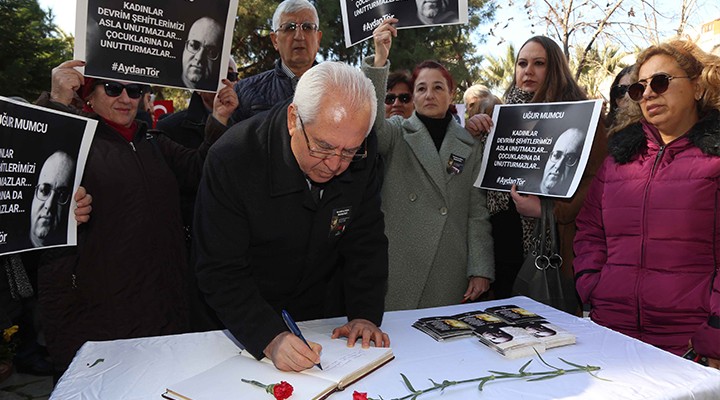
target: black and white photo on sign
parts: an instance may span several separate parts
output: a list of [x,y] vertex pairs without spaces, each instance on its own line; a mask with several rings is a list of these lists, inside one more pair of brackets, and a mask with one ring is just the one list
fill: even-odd
[[168,0],[164,1],[150,0],[119,1],[109,0],[78,0],[76,14],[75,59],[87,61],[83,73],[90,77],[212,92],[216,92],[228,66],[238,0]]
[[468,0],[340,0],[344,31],[344,35],[346,47],[350,47],[371,37],[374,29],[384,20],[388,18],[398,18],[397,28],[415,28],[466,23],[468,22]]
[[35,106],[17,100],[0,97],[0,255],[35,249],[77,244],[77,225],[71,211],[74,205],[73,195],[80,184],[90,145],[97,125],[96,121]]
[[521,193],[567,198],[575,193],[588,160],[602,106],[601,99],[574,102],[502,105],[495,107],[493,115],[493,127],[487,139],[480,173],[475,183],[476,187],[509,192],[514,184]]

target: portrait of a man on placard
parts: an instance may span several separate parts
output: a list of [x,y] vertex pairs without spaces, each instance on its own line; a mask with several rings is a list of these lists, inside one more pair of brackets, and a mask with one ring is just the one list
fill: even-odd
[[563,132],[556,141],[548,159],[545,165],[542,179],[540,183],[539,191],[544,194],[561,195],[566,194],[574,177],[582,151],[583,144],[585,140],[585,132],[575,128],[570,128]]
[[33,247],[42,247],[66,242],[68,216],[73,188],[73,180],[75,169],[75,160],[69,155],[62,151],[57,151],[46,159],[41,168],[31,205],[30,216],[30,226],[29,239]]
[[224,32],[220,23],[209,17],[202,17],[193,23],[189,31],[182,55],[182,80],[185,86],[190,89],[196,89],[215,90],[217,85],[216,79],[219,75],[221,58],[222,42]]
[[415,0],[416,6],[416,13],[409,23],[404,23],[400,22],[402,26],[409,25],[432,25],[458,22],[458,4],[457,0]]

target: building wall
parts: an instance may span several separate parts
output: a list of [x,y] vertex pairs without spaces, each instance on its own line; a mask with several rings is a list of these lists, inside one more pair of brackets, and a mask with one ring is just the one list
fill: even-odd
[[720,18],[716,19],[716,20],[702,24],[700,37],[697,43],[704,51],[713,53],[714,54],[720,56]]

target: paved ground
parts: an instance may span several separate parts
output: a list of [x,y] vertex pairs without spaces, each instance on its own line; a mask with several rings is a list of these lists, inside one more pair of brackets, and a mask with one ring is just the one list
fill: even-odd
[[0,384],[0,400],[48,400],[53,388],[52,376],[40,376],[21,374],[16,372]]

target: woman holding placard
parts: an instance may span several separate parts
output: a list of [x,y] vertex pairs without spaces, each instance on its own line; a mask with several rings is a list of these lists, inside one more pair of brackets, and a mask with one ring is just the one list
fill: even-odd
[[[539,196],[518,194],[514,185],[511,192],[487,191],[487,204],[493,231],[496,277],[493,287],[495,298],[511,297],[513,284],[525,257],[531,249],[533,232],[541,212],[541,202]],[[504,96],[506,104],[559,102],[586,100],[587,96],[574,79],[565,57],[560,48],[551,38],[536,35],[525,42],[518,53],[513,81]],[[606,153],[604,123],[599,123],[590,156],[579,187],[574,195],[567,199],[543,197],[552,207],[557,224],[560,255],[563,260],[561,277],[569,282],[573,282],[573,256],[572,245],[575,232],[575,218],[584,200],[585,191]],[[480,136],[489,132],[492,126],[491,115],[477,114],[470,119],[466,127],[473,135]],[[569,299],[564,311],[575,312],[579,310],[576,299]]]
[[445,67],[434,61],[424,61],[414,69],[411,88],[415,111],[408,119],[398,116],[384,119],[384,103],[389,66],[388,56],[393,37],[398,34],[393,24],[399,20],[392,18],[382,23],[373,33],[376,54],[363,60],[362,69],[374,84],[377,98],[377,115],[374,125],[378,138],[378,148],[385,161],[385,174],[382,192],[382,204],[389,243],[389,272],[386,310],[411,309],[452,304],[476,299],[487,290],[493,277],[492,241],[483,191],[471,185],[479,172],[482,146],[457,123],[450,111],[455,87],[452,77]]
[[592,305],[590,316],[595,322],[679,355],[694,351],[690,357],[720,369],[720,274],[717,269],[720,251],[720,57],[705,53],[692,42],[676,40],[650,47],[638,55],[627,94],[635,102],[619,113],[609,139],[609,154],[588,191],[586,201],[577,219],[578,232],[575,241],[577,281],[577,290],[582,299]]
[[[225,87],[219,91],[215,101],[213,114],[206,127],[206,139],[200,149],[187,149],[156,132],[148,131],[145,123],[135,119],[144,88],[141,84],[84,77],[76,68],[85,64],[81,60],[68,61],[52,70],[52,90],[42,95],[37,104],[53,109],[81,114],[99,121],[89,152],[82,184],[93,197],[91,220],[78,228],[78,246],[47,251],[38,271],[39,302],[44,319],[47,345],[58,374],[66,368],[81,345],[88,340],[107,340],[178,333],[188,330],[191,299],[188,281],[192,276],[188,268],[179,205],[179,188],[196,188],[199,182],[205,155],[210,145],[225,131],[227,122],[238,101],[229,81],[223,80]],[[82,99],[82,112],[73,107],[73,101]]]

